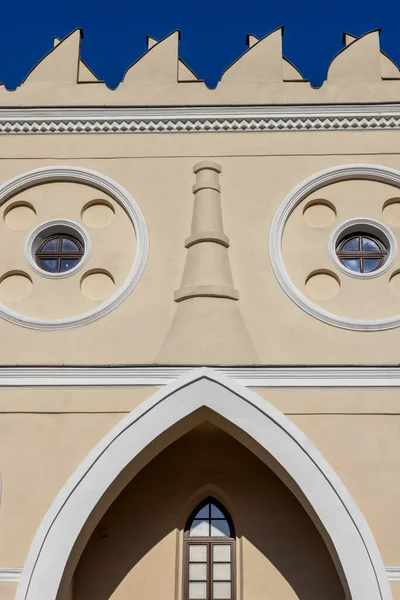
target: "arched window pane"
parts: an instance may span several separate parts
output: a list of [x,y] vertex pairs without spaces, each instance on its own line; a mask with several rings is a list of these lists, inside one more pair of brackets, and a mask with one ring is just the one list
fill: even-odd
[[380,251],[380,247],[379,246],[376,242],[371,239],[367,238],[362,238],[362,251],[378,252]]
[[199,537],[200,536],[207,536],[207,538],[210,534],[209,520],[196,520],[198,519],[194,520],[192,526],[190,530],[190,535],[191,537],[195,536]]
[[59,238],[54,238],[49,241],[42,246],[41,252],[58,252],[59,250],[59,246],[60,242]]
[[212,520],[211,523],[211,536],[229,536],[230,534],[230,528],[228,522],[225,520]]
[[225,519],[225,515],[221,512],[221,510],[212,503],[211,504],[211,518],[220,518]]
[[359,241],[360,243],[359,237],[356,237],[352,238],[343,245],[341,250],[345,252],[348,251],[359,251],[360,249],[359,245],[360,247]]
[[208,503],[198,511],[195,518],[198,519],[203,518],[208,519],[210,515],[210,504]]
[[77,244],[72,240],[68,238],[63,238],[62,243],[62,252],[79,252],[80,250]]

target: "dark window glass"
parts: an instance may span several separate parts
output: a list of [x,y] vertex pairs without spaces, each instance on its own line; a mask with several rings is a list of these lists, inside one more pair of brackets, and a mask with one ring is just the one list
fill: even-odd
[[80,241],[72,236],[66,235],[56,234],[45,239],[40,245],[36,252],[36,262],[41,268],[50,273],[59,273],[66,272],[74,268],[80,261],[84,253],[84,248]]
[[345,237],[340,241],[336,248],[337,255],[341,263],[348,269],[354,272],[361,273],[370,273],[380,268],[386,261],[388,253],[387,249],[382,242],[373,236],[361,233],[355,233]]
[[184,571],[185,575],[184,588],[184,600],[235,600],[235,535],[233,523],[225,508],[213,498],[207,498],[194,510],[187,522],[185,530],[185,560]]

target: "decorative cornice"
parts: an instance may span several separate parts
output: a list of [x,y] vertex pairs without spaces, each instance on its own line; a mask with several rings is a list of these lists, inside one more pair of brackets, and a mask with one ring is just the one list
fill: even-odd
[[0,568],[0,583],[5,582],[17,582],[19,581],[22,570],[22,568]]
[[139,108],[135,107],[75,108],[8,108],[0,109],[0,135],[4,134],[121,133],[187,133],[287,131],[327,131],[400,129],[400,103],[378,104],[264,106],[231,106],[151,107]]
[[[18,582],[21,576],[22,568],[0,568],[0,583],[5,582]],[[400,581],[400,566],[386,566],[385,568],[389,581],[395,582]]]
[[386,566],[385,568],[389,581],[396,581],[396,582],[400,581],[400,566]]
[[[230,367],[218,366],[213,368],[218,372],[238,382],[247,387],[261,389],[281,388],[352,389],[400,389],[400,367],[396,366],[347,367],[323,366],[319,367],[301,366],[294,367],[282,366],[242,366]],[[0,367],[0,388],[81,388],[120,387],[160,387],[171,383],[193,370],[194,366],[155,366],[81,367]]]

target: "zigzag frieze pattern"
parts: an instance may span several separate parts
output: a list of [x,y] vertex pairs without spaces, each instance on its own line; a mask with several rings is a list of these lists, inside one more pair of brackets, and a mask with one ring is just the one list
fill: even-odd
[[0,119],[0,134],[22,134],[103,133],[158,133],[229,132],[242,131],[246,132],[279,131],[314,131],[384,129],[400,129],[400,115],[387,117],[329,117],[265,118],[235,118],[195,119],[191,118],[179,119],[171,119],[87,120],[62,120],[52,121],[47,119],[28,121],[4,121]]

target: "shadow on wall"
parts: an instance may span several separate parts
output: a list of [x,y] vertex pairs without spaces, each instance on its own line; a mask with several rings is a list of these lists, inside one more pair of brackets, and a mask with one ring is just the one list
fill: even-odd
[[296,600],[344,600],[345,595],[331,558],[316,528],[296,498],[262,462],[236,440],[213,425],[204,423],[172,444],[148,464],[130,483],[111,506],[93,533],[81,557],[74,575],[73,600],[138,600],[144,598],[161,598],[168,600],[180,599],[182,557],[177,545],[178,535],[195,504],[202,499],[195,493],[204,486],[214,486],[224,491],[224,498],[219,498],[226,506],[233,518],[239,543],[238,579],[237,598]]

